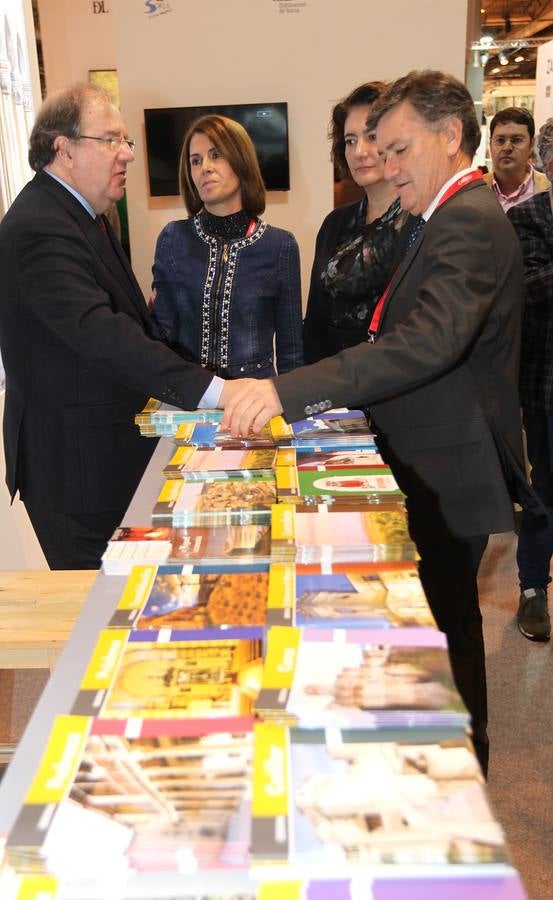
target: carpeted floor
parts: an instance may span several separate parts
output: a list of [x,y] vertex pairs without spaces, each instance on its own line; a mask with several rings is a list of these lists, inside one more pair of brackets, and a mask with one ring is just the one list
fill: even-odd
[[489,792],[495,812],[505,831],[513,862],[522,874],[530,900],[551,900],[553,896],[553,682],[553,645],[530,642],[519,633],[515,618],[518,605],[518,586],[515,561],[516,539],[514,534],[493,536],[481,567],[480,592],[486,642],[489,707],[489,729],[491,749],[489,777]]
[[[480,589],[486,637],[491,751],[489,778],[489,791],[494,810],[505,831],[513,862],[523,877],[530,900],[553,900],[553,644],[539,644],[528,641],[517,630],[515,616],[518,600],[515,559],[516,539],[513,533],[492,538],[481,567]],[[48,670],[0,670],[0,747],[17,741],[48,677]]]

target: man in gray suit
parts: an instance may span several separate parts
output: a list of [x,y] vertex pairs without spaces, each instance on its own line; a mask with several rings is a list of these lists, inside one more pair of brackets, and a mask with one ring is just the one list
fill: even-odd
[[484,771],[488,759],[486,686],[483,638],[476,577],[489,534],[513,529],[512,499],[526,502],[531,497],[524,474],[518,405],[517,378],[523,289],[521,254],[512,227],[479,173],[470,167],[481,136],[472,100],[466,88],[451,76],[432,71],[412,73],[394,83],[374,105],[370,119],[385,166],[385,177],[395,185],[402,205],[424,228],[400,263],[372,327],[374,343],[364,343],[322,361],[265,382],[239,381],[225,384],[221,400],[226,410],[224,422],[237,434],[260,428],[271,416],[282,413],[291,421],[331,405],[369,405],[381,450],[406,496],[410,529],[420,553],[420,577],[439,627],[447,634],[453,671],[460,691],[471,714],[475,746]]

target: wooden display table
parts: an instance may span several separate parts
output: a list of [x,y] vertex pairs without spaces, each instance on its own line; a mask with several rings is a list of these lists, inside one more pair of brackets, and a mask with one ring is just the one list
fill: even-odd
[[17,668],[53,668],[74,626],[76,619],[98,573],[94,570],[58,571],[0,571],[0,669]]

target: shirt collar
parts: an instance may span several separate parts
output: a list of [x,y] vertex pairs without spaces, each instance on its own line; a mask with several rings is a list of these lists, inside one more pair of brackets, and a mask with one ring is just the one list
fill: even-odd
[[442,187],[428,207],[422,214],[423,220],[427,221],[436,209],[442,197],[453,184],[462,177],[470,172],[474,171],[474,167],[470,166],[455,172],[454,174]]
[[94,209],[86,199],[74,188],[68,184],[62,179],[45,168],[43,171],[48,175],[55,180],[70,193],[74,196],[90,215],[94,219],[96,219],[97,215]]

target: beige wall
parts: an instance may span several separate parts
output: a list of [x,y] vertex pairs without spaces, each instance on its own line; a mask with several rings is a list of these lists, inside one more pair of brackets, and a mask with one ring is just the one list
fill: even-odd
[[128,198],[133,264],[144,292],[149,293],[151,265],[157,234],[168,221],[185,215],[178,198],[149,198],[144,147],[143,109],[147,107],[286,100],[289,105],[291,169],[291,192],[269,194],[265,217],[270,223],[291,229],[300,242],[304,291],[306,295],[314,240],[318,226],[332,204],[332,176],[326,130],[332,104],[356,84],[374,78],[394,78],[413,68],[442,68],[464,78],[467,0],[396,0],[392,6],[359,0],[214,0],[206,4],[169,0],[156,4],[167,13],[149,17],[144,0],[103,0],[109,13],[94,15],[92,0],[39,0],[48,91],[87,76],[89,68],[118,68],[122,109],[129,133],[137,138],[136,162],[129,171]]

